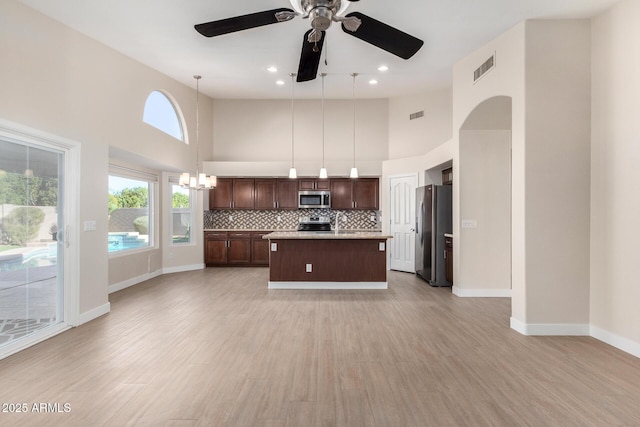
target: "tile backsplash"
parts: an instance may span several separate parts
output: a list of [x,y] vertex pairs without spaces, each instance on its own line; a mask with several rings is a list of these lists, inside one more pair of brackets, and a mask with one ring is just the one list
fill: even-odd
[[279,229],[286,230],[297,229],[300,216],[329,216],[331,220],[331,227],[335,226],[336,213],[340,213],[340,218],[346,218],[346,221],[342,220],[340,224],[340,229],[377,230],[381,228],[380,217],[380,212],[373,210],[341,210],[319,209],[300,209],[296,210],[213,210],[204,212],[204,229],[239,229],[272,230]]

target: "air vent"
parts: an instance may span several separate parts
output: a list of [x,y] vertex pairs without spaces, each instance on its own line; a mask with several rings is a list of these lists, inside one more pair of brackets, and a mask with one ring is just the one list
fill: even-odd
[[420,118],[424,116],[424,112],[423,110],[418,112],[410,114],[410,120],[412,120]]
[[489,58],[478,68],[474,71],[474,83],[494,67],[495,63],[495,54]]

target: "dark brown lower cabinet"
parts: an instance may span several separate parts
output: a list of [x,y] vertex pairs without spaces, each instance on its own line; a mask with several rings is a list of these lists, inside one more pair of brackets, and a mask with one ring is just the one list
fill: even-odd
[[231,265],[247,265],[251,263],[251,232],[228,232],[228,240],[227,263]]
[[453,237],[445,237],[445,280],[453,284]]
[[262,237],[270,232],[251,232],[251,264],[255,266],[269,266],[269,241],[262,238]]
[[205,262],[206,266],[223,265],[227,264],[227,232],[205,232],[204,244]]
[[211,232],[209,231],[204,233],[204,251],[205,265],[210,266],[269,266],[268,241],[261,238],[266,232],[232,231],[219,231]]

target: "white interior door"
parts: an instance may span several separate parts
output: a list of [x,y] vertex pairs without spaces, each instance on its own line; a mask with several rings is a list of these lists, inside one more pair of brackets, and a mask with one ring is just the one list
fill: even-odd
[[407,175],[390,177],[390,233],[393,237],[390,242],[391,249],[390,254],[390,268],[393,270],[415,273],[415,193],[418,181],[418,174]]

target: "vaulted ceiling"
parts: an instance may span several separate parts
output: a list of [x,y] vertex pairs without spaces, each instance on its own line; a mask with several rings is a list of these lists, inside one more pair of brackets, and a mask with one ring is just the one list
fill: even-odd
[[[291,96],[291,82],[289,74],[297,71],[304,33],[310,28],[310,21],[299,16],[290,21],[210,38],[204,37],[193,29],[196,24],[278,8],[293,8],[289,0],[245,0],[241,1],[185,0],[18,0],[23,3],[108,46],[189,86],[194,86],[193,74],[202,75],[200,89],[211,97],[256,99],[271,98],[287,98]],[[345,13],[357,11],[397,28],[424,41],[423,47],[410,60],[405,60],[344,33],[337,22],[327,30],[319,72],[326,72],[325,89],[327,98],[351,98],[353,81],[349,74],[355,72],[359,73],[356,84],[357,98],[385,98],[445,87],[451,85],[451,71],[454,63],[523,20],[534,19],[588,18],[610,7],[616,0],[363,0],[350,3]],[[321,94],[320,77],[312,81],[295,84],[296,98],[319,98]],[[377,71],[380,65],[389,66],[388,71]],[[276,72],[266,71],[270,67],[278,67]],[[373,79],[379,81],[375,86],[368,83]],[[285,84],[276,85],[278,79]]]

